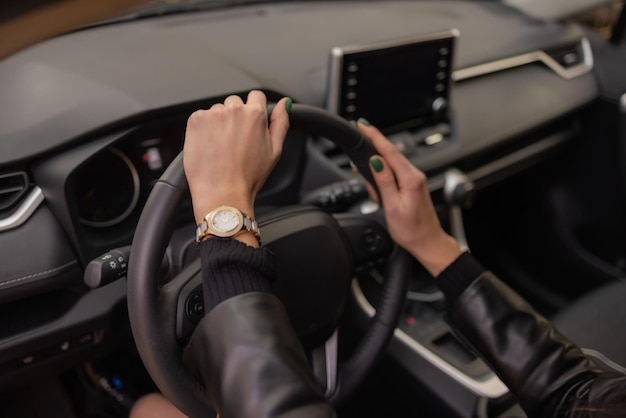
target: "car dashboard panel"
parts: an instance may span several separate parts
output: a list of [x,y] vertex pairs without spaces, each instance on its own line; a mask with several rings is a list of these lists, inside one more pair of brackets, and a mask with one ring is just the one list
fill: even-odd
[[[81,273],[88,261],[113,248],[129,245],[142,208],[155,182],[182,148],[187,117],[196,109],[207,108],[231,94],[243,94],[252,89],[263,89],[272,103],[287,95],[295,102],[324,107],[349,119],[361,118],[360,110],[376,109],[369,118],[376,119],[378,101],[384,102],[386,115],[394,116],[394,98],[411,98],[402,85],[375,78],[354,98],[350,83],[367,83],[368,78],[354,75],[369,64],[357,54],[379,51],[381,46],[405,45],[408,39],[418,45],[442,39],[426,62],[435,68],[413,73],[427,78],[414,84],[418,90],[428,86],[434,93],[418,117],[404,115],[385,127],[391,141],[418,167],[427,173],[435,201],[440,201],[446,169],[460,167],[479,185],[487,185],[523,169],[577,134],[576,111],[598,98],[592,53],[581,29],[575,24],[540,22],[496,2],[379,2],[316,2],[265,4],[108,24],[87,28],[43,42],[0,62],[0,197],[7,196],[6,207],[0,210],[0,262],[5,267],[0,278],[0,386],[19,376],[26,380],[45,368],[56,370],[76,362],[119,338],[128,325],[124,318],[125,290],[122,280],[95,290],[85,288]],[[333,147],[305,132],[289,132],[281,160],[259,196],[258,205],[268,207],[298,203],[301,196],[327,184],[354,176]],[[194,227],[189,198],[182,206],[178,223],[186,232]],[[388,60],[370,64],[377,72],[388,64]],[[183,242],[193,242],[193,231]],[[497,396],[502,387],[493,382]]]

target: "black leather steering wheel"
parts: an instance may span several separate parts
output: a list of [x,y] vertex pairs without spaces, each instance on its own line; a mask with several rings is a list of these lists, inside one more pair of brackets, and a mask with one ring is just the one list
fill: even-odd
[[[184,172],[181,152],[166,170],[154,187],[140,217],[133,240],[127,280],[128,292],[128,305],[131,328],[140,355],[148,372],[163,394],[190,417],[209,416],[213,410],[202,387],[184,367],[182,359],[183,346],[176,339],[176,324],[180,322],[180,291],[193,277],[198,278],[199,263],[183,272],[164,286],[159,285],[159,274],[163,257],[174,230],[177,212],[182,199],[187,195],[188,187]],[[346,362],[337,363],[336,358],[324,366],[329,372],[319,380],[329,380],[327,398],[334,404],[341,402],[355,389],[384,350],[392,335],[403,307],[411,262],[410,256],[399,248],[395,248],[387,261],[388,268],[376,312],[360,342]],[[374,151],[370,143],[355,127],[345,120],[319,108],[294,103],[290,113],[291,129],[300,130],[325,137],[341,146],[365,177],[375,185],[367,161]]]

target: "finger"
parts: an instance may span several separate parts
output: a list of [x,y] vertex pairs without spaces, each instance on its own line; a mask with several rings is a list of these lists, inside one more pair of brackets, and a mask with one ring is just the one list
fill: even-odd
[[242,98],[236,95],[232,95],[227,97],[224,101],[224,106],[227,107],[233,107],[240,106],[244,104]]
[[374,155],[369,159],[370,168],[375,181],[378,187],[383,204],[386,202],[390,202],[394,200],[398,194],[398,187],[395,175],[392,169],[383,156]]
[[246,105],[255,110],[254,114],[256,117],[261,119],[261,122],[267,130],[268,125],[267,106],[267,99],[265,95],[262,91],[257,90],[253,90],[248,93]]
[[366,181],[365,184],[366,189],[368,192],[372,200],[378,203],[380,203],[380,200],[377,193],[375,189],[369,181]]
[[[373,185],[368,181],[366,179],[365,184],[365,186],[368,193],[372,200],[380,204],[380,200],[377,192]],[[353,173],[357,174],[361,174],[360,173],[357,166],[351,161],[350,160],[350,165]]]
[[198,128],[198,125],[200,125],[202,121],[206,116],[206,110],[196,110],[187,118],[186,132],[190,132],[190,131]]
[[371,125],[363,119],[359,119],[357,126],[359,130],[369,138],[380,155],[385,158],[394,173],[400,187],[404,187],[407,183],[411,181],[417,169],[377,128]]
[[285,97],[278,102],[272,111],[269,129],[270,131],[270,140],[272,144],[272,149],[280,153],[289,127],[289,112],[291,109],[292,103],[292,99],[288,97]]
[[246,104],[251,105],[257,105],[261,107],[266,108],[267,106],[267,99],[264,93],[258,90],[253,90],[248,93]]

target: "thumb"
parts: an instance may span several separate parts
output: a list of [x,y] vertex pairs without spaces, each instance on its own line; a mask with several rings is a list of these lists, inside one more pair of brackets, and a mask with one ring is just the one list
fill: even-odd
[[384,158],[378,155],[375,155],[370,158],[369,163],[373,177],[378,187],[381,199],[383,204],[386,202],[391,202],[398,193],[398,188],[395,176],[393,172],[384,159]]

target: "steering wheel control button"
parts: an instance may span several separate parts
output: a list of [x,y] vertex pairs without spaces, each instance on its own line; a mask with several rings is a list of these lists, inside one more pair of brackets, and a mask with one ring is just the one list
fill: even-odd
[[359,215],[347,214],[339,214],[335,216],[350,245],[356,273],[360,274],[382,266],[386,263],[387,259],[393,248],[393,244],[385,228],[377,221],[373,219],[368,219]]
[[197,325],[203,317],[205,313],[204,308],[203,298],[200,291],[196,291],[191,294],[187,300],[186,305],[186,312],[188,319]]
[[362,234],[361,241],[365,250],[369,254],[374,254],[378,252],[382,246],[383,240],[382,234],[377,231],[373,228],[366,228]]

